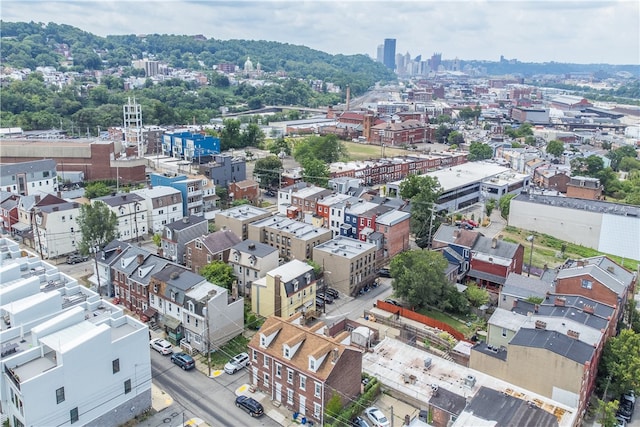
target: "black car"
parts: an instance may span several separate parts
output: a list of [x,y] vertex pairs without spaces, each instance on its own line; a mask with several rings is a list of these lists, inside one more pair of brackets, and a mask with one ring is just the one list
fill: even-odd
[[630,421],[633,414],[633,407],[630,403],[625,401],[625,402],[620,403],[618,410],[616,414],[628,422],[629,421]]
[[276,195],[275,191],[271,190],[267,190],[266,192],[265,190],[265,195],[269,197],[275,197]]
[[329,295],[322,292],[318,292],[320,293],[317,293],[317,297],[323,299],[326,304],[332,304],[334,301],[333,297],[332,297]]
[[387,268],[382,268],[378,271],[378,275],[381,277],[389,278],[391,277],[390,270]]
[[264,413],[264,409],[262,405],[254,399],[250,397],[244,396],[239,396],[236,398],[235,405],[241,408],[247,412],[253,417],[261,417]]
[[361,417],[359,416],[357,416],[352,419],[351,424],[352,427],[370,427],[369,423],[367,423],[367,421]]
[[332,298],[337,299],[339,298],[339,292],[336,290],[332,288],[326,288],[324,291],[326,294],[331,296]]
[[323,308],[325,306],[325,302],[324,299],[323,299],[318,296],[316,296],[315,303],[317,308]]
[[175,353],[171,355],[171,361],[178,366],[184,370],[189,370],[195,368],[195,362],[193,358],[189,355],[185,353]]

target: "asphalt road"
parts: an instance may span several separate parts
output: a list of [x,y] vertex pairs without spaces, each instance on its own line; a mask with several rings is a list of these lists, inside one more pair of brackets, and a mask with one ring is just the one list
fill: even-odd
[[244,384],[248,383],[248,374],[246,370],[232,375],[224,374],[216,378],[209,378],[198,370],[184,371],[170,361],[170,357],[151,351],[153,382],[173,398],[173,404],[164,410],[150,417],[139,425],[144,426],[182,426],[185,420],[192,418],[199,418],[212,426],[224,426],[233,427],[241,425],[262,426],[280,426],[276,422],[266,416],[256,419],[251,418],[246,412],[235,406],[235,390]]

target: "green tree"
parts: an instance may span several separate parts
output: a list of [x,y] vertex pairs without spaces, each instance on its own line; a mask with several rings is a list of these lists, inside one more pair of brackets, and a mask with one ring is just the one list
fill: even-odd
[[117,217],[104,202],[97,200],[89,204],[84,204],[80,205],[80,212],[77,218],[78,227],[82,237],[79,243],[79,252],[85,255],[98,248],[102,248],[109,242],[115,239],[117,234]]
[[592,155],[586,158],[582,157],[571,160],[572,175],[580,175],[592,177],[596,177],[597,173],[601,171],[604,167],[604,162],[602,158],[596,155]]
[[301,164],[303,169],[302,171],[303,181],[314,184],[321,187],[327,187],[328,180],[330,177],[330,172],[328,167],[326,163],[318,159],[305,159]]
[[269,151],[275,155],[279,155],[282,151],[287,155],[291,155],[291,148],[289,144],[284,137],[280,136],[273,141],[269,146]]
[[256,160],[253,174],[255,179],[259,182],[259,186],[264,189],[269,188],[279,188],[282,168],[282,163],[280,159],[274,155]]
[[605,382],[609,381],[609,385],[608,390],[612,396],[617,396],[628,390],[634,390],[636,393],[640,391],[640,335],[634,331],[629,329],[623,329],[618,336],[610,338],[605,345],[599,366],[598,381],[601,388]]
[[394,279],[392,283],[394,294],[406,300],[410,305],[419,307],[430,306],[442,307],[447,295],[447,287],[453,287],[447,282],[444,272],[447,265],[447,261],[440,252],[417,250],[410,250],[399,254],[391,260],[390,273]]
[[619,162],[618,166],[618,170],[623,171],[640,170],[640,161],[634,158],[630,157],[623,157]]
[[85,187],[85,191],[84,196],[89,199],[93,199],[98,197],[102,197],[110,194],[112,190],[103,182],[98,181],[96,182],[90,183]]
[[433,236],[442,219],[436,215],[435,208],[435,204],[442,190],[437,178],[412,174],[402,181],[399,188],[401,197],[406,200],[410,200],[411,204],[410,232],[415,236],[416,243],[419,247],[424,248],[430,244],[429,237]]
[[233,267],[221,261],[214,261],[204,266],[203,266],[198,273],[208,281],[230,290],[236,278],[233,271]]
[[463,136],[461,132],[455,131],[453,131],[449,133],[447,137],[447,141],[448,143],[453,145],[454,144],[460,146],[458,145],[464,144],[465,141]]
[[509,214],[510,204],[511,200],[517,195],[512,194],[508,194],[503,196],[499,199],[498,205],[501,213],[502,218],[507,219],[508,219]]
[[496,199],[491,198],[485,201],[485,212],[487,217],[489,217],[492,215],[491,214],[495,208],[497,203]]
[[469,149],[469,153],[467,157],[468,161],[477,161],[482,160],[489,159],[493,157],[493,149],[487,144],[479,142],[472,142]]
[[485,289],[478,287],[476,283],[470,283],[466,290],[465,289],[465,294],[471,305],[476,308],[488,303],[489,301],[489,292]]
[[332,396],[328,401],[326,407],[326,414],[330,417],[334,418],[338,416],[342,410],[343,405],[341,401],[340,395],[334,392]]
[[153,233],[152,240],[153,242],[158,248],[162,246],[161,245],[162,237],[160,233],[155,233],[154,235]]
[[546,148],[546,152],[556,158],[560,158],[562,155],[564,151],[564,144],[562,141],[558,140],[552,140],[547,144]]
[[223,122],[223,127],[220,133],[221,150],[225,151],[226,150],[237,148],[241,148],[242,146],[241,142],[240,121],[235,119],[224,119]]
[[243,147],[248,147],[250,146],[255,147],[259,147],[263,144],[265,137],[264,133],[257,124],[250,123],[242,133],[241,139]]
[[619,404],[619,400],[614,400],[606,402],[602,400],[598,399],[596,408],[597,418],[598,422],[604,427],[614,427],[618,426],[616,418],[616,412],[618,408]]
[[627,158],[636,159],[637,155],[636,149],[630,145],[626,145],[609,152],[606,156],[611,159],[611,168],[616,171],[620,170],[620,163],[622,159]]
[[296,144],[293,151],[294,158],[301,164],[307,159],[316,159],[324,162],[328,164],[338,161],[347,157],[348,153],[343,143],[334,135],[329,135],[325,136],[311,136],[304,139]]

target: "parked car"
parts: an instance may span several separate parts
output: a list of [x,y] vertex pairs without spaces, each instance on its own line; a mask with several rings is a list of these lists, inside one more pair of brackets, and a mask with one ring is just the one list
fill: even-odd
[[378,275],[381,277],[389,278],[391,277],[390,270],[387,268],[382,268],[378,271]]
[[324,299],[323,299],[318,296],[316,296],[315,303],[317,308],[323,308],[325,306],[325,302]]
[[325,290],[326,294],[330,295],[332,298],[337,299],[339,298],[339,292],[336,290],[332,288],[326,288]]
[[356,417],[352,419],[351,424],[352,427],[370,427],[369,423],[363,418],[359,416],[356,416]]
[[172,354],[171,359],[172,362],[177,365],[184,370],[189,370],[195,368],[195,360],[189,355],[183,352],[179,353]]
[[624,393],[621,397],[620,402],[629,402],[634,409],[636,400],[635,392],[632,390],[627,391],[629,392]]
[[259,417],[264,414],[264,409],[262,405],[253,398],[241,395],[237,397],[235,402],[236,406],[241,408],[247,412],[253,417]]
[[479,223],[473,220],[469,219],[468,218],[465,222],[475,228],[477,228],[479,225]]
[[276,195],[275,191],[271,190],[267,190],[266,192],[265,190],[265,195],[269,197],[275,197]]
[[390,422],[386,416],[376,407],[370,407],[365,410],[365,413],[369,419],[372,423],[374,427],[390,427]]
[[630,421],[633,414],[633,406],[628,402],[621,402],[617,411],[616,416],[618,416],[624,419],[624,420],[628,422]]
[[384,302],[386,302],[390,304],[392,304],[396,306],[401,306],[401,304],[397,301],[393,299],[389,298],[385,299]]
[[621,417],[616,415],[614,427],[625,427],[627,426],[627,422]]
[[250,361],[248,353],[244,352],[235,356],[226,363],[224,367],[224,371],[228,374],[233,374],[238,371],[249,365]]
[[85,256],[77,254],[73,254],[73,255],[68,256],[66,262],[68,264],[74,264],[86,261],[88,260],[88,256]]
[[150,341],[150,347],[157,351],[161,354],[163,355],[167,355],[173,353],[173,347],[171,343],[165,340],[160,338],[157,338]]
[[320,298],[323,299],[326,304],[332,304],[334,301],[334,299],[329,295],[322,292],[318,292],[316,295]]

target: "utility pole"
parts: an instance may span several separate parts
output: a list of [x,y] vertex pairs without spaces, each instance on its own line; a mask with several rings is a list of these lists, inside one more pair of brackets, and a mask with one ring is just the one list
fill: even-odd
[[430,220],[430,222],[428,236],[428,240],[427,245],[430,249],[431,245],[431,240],[433,224],[433,219],[435,210],[435,206],[433,206],[429,209],[431,213]]
[[205,317],[206,339],[206,349],[207,353],[206,355],[207,359],[208,371],[208,375],[211,379],[211,374],[210,343],[210,334],[209,315],[209,311],[208,311],[210,299],[207,299],[207,307],[203,307],[203,313]]

